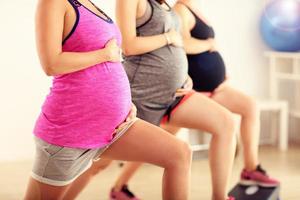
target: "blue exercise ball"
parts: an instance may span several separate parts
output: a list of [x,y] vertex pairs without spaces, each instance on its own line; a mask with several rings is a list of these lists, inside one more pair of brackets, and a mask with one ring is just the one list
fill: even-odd
[[260,23],[260,28],[262,36],[267,45],[271,48],[278,51],[284,51],[293,52],[300,51],[300,0],[273,0],[266,6],[262,15]]

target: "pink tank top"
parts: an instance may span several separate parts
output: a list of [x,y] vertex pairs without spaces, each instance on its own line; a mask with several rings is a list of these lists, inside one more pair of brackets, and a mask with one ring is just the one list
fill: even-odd
[[[114,129],[126,119],[131,107],[131,96],[129,82],[125,70],[120,62],[107,62],[98,64],[77,72],[56,76],[53,78],[53,84],[47,97],[42,107],[41,113],[36,123],[34,130],[35,135],[48,143],[66,147],[79,148],[98,148],[106,145],[112,140]],[[71,32],[63,43],[63,52],[87,52],[104,48],[105,44],[112,38],[116,38],[119,45],[121,44],[121,35],[118,28],[109,17],[105,18],[100,16],[93,12],[76,0],[69,0],[76,12],[77,17],[76,22]]]

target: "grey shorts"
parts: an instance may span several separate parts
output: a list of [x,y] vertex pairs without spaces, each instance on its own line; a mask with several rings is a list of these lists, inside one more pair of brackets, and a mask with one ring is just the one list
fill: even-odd
[[38,181],[49,185],[58,186],[63,186],[67,185],[71,183],[83,173],[92,166],[93,161],[99,160],[101,155],[107,148],[121,137],[138,119],[134,119],[121,128],[117,130],[116,134],[111,142],[107,145],[103,147],[96,149],[81,149],[64,147],[50,144],[36,137],[35,136],[36,149],[36,153],[33,168],[31,175],[34,179]]

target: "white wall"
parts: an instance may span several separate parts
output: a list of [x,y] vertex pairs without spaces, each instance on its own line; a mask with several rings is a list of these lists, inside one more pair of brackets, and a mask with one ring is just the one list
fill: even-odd
[[[50,86],[51,80],[44,75],[39,65],[35,50],[34,37],[34,13],[36,1],[32,0],[15,1],[5,0],[1,0],[0,11],[0,66],[1,70],[0,75],[0,160],[28,159],[33,157],[34,149],[32,137],[32,130],[36,118],[40,110],[41,105]],[[253,95],[262,96],[266,93],[266,86],[268,77],[265,60],[262,56],[263,45],[260,40],[258,32],[258,19],[263,2],[262,0],[229,0],[225,1],[217,0],[203,0],[202,3],[204,11],[216,29],[219,48],[224,56],[232,82],[235,86]],[[114,9],[114,1],[100,0],[94,1],[109,14],[113,17]]]
[[49,81],[43,75],[39,67],[38,61],[36,57],[34,42],[34,28],[33,23],[34,1],[2,1],[0,9],[0,19],[1,29],[0,33],[1,57],[0,65],[1,69],[0,78],[0,89],[1,93],[0,104],[0,132],[1,136],[0,145],[0,160],[5,160],[29,158],[33,152],[32,136],[31,131],[40,106],[43,98],[49,86]]

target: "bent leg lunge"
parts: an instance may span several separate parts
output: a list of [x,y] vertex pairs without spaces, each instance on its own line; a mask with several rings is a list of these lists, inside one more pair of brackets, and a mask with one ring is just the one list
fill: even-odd
[[225,200],[227,197],[227,188],[232,168],[235,146],[235,124],[232,115],[229,111],[203,95],[196,93],[189,98],[185,103],[181,104],[171,117],[170,124],[172,125],[201,130],[208,132],[212,134],[212,138],[209,151],[210,169],[211,169],[213,193],[212,195],[214,200]]
[[156,165],[164,168],[163,185],[163,200],[184,200],[188,199],[191,156],[191,151],[188,145],[159,128],[139,119],[120,139],[113,144],[103,153],[102,158],[117,160],[144,162]]
[[238,114],[242,116],[241,125],[241,139],[243,147],[244,169],[241,175],[241,183],[248,185],[260,185],[266,187],[273,187],[279,185],[279,181],[275,179],[268,176],[265,171],[261,167],[259,163],[258,152],[259,146],[260,124],[260,119],[259,112],[256,101],[252,98],[233,88],[227,85],[225,85],[217,90],[212,98],[217,102],[231,111]]

